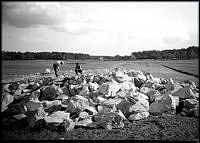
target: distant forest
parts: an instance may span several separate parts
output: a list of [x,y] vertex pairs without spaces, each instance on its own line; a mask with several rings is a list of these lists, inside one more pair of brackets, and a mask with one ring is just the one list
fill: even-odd
[[133,57],[134,55],[136,59],[180,59],[178,60],[183,59],[195,59],[199,58],[199,47],[195,46],[191,46],[191,47],[179,49],[167,50],[158,51],[154,50],[150,51],[136,52],[132,52],[131,54]]
[[2,60],[66,60],[70,59],[79,60],[128,60],[147,59],[160,59],[164,60],[171,59],[178,59],[176,60],[185,59],[198,59],[199,57],[199,47],[197,46],[191,46],[191,47],[179,49],[167,50],[158,51],[156,50],[147,51],[137,52],[132,52],[130,56],[122,56],[118,55],[114,56],[93,56],[88,54],[76,53],[56,52],[16,52],[6,51],[2,51]]

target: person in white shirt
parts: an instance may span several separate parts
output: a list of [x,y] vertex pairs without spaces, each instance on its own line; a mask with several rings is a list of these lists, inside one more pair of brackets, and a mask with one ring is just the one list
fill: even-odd
[[58,77],[58,71],[60,71],[60,65],[63,65],[65,63],[62,61],[57,61],[53,63],[53,67],[55,72],[56,77]]

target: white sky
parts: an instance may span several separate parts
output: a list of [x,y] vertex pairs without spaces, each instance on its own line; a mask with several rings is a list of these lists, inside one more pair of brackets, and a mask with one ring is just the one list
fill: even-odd
[[15,51],[31,51],[35,52],[48,51],[68,52],[79,53],[84,53],[92,55],[108,55],[113,56],[118,54],[122,56],[129,55],[133,52],[148,50],[154,50],[175,49],[186,48],[190,46],[198,46],[199,30],[198,24],[199,2],[3,2],[2,17],[2,50]]

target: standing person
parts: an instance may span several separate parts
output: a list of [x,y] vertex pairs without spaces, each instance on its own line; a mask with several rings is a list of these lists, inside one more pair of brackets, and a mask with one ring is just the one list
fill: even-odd
[[65,63],[62,61],[57,61],[53,63],[53,67],[55,72],[56,77],[58,77],[58,71],[60,71],[60,65],[63,65]]
[[80,65],[78,64],[80,63],[76,63],[75,72],[77,76],[79,72],[80,73],[82,74],[82,69]]

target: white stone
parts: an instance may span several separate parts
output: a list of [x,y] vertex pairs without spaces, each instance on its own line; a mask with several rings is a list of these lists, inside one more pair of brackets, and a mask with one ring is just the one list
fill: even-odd
[[1,99],[1,112],[5,111],[8,107],[8,105],[12,103],[14,101],[14,97],[8,93],[3,93]]
[[64,123],[62,122],[66,119],[69,119],[70,113],[67,113],[63,111],[58,111],[54,112],[54,113],[50,115],[45,117],[44,120],[48,123],[53,123],[57,124]]
[[140,120],[148,117],[149,116],[149,112],[138,112],[140,113],[133,114],[129,116],[129,120]]
[[89,85],[89,89],[90,87],[91,91],[96,91],[98,89],[99,85],[95,82],[95,83],[90,82],[88,83]]

